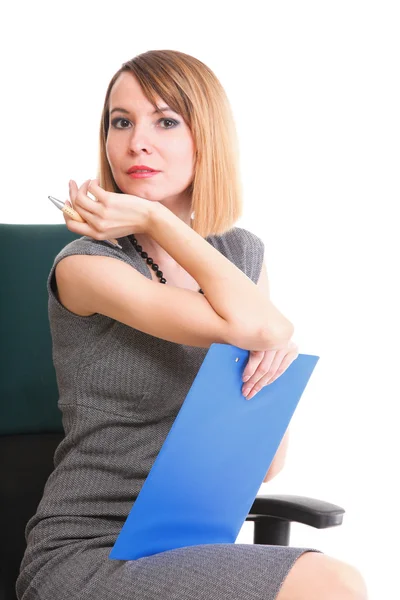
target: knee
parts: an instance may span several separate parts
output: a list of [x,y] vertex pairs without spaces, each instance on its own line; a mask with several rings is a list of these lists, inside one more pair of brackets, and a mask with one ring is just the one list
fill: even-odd
[[[367,591],[366,584],[362,575],[355,567],[349,564],[333,559],[337,564],[336,576],[339,589],[343,590],[343,598],[349,598],[349,600],[367,600],[368,596]],[[342,596],[339,595],[338,598]]]
[[321,553],[311,552],[305,552],[296,562],[289,573],[278,595],[277,600],[368,600],[366,585],[363,578],[359,571],[353,566],[337,559]]
[[327,585],[327,598],[334,600],[367,600],[367,591],[365,582],[360,572],[353,566],[338,559],[322,554],[314,554],[313,558],[322,563],[320,571],[317,566],[317,571]]

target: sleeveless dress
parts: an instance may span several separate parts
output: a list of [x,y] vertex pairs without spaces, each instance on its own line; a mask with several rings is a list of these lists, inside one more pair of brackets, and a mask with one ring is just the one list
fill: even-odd
[[[56,292],[55,267],[64,257],[72,255],[103,255],[123,261],[151,280],[149,268],[126,236],[117,240],[123,249],[110,247],[107,243],[84,236],[65,246],[55,258],[47,281],[49,320],[52,339],[52,352],[59,393],[58,405],[61,412],[65,436],[54,453],[54,469],[47,481],[35,515],[27,522],[25,534],[27,544],[16,585],[17,600],[222,600],[274,600],[295,560],[307,551],[321,552],[316,549],[246,544],[207,544],[176,549],[136,560],[111,560],[108,556],[209,349],[178,344],[149,335],[103,315],[78,316],[60,304]],[[264,242],[246,229],[235,227],[224,234],[206,237],[207,241],[245,273],[254,283],[258,281],[264,256]]]

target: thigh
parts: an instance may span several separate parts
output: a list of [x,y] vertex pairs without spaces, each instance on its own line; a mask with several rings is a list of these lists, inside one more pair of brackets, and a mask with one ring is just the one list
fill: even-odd
[[205,544],[175,549],[132,561],[112,560],[108,558],[111,548],[87,548],[47,566],[41,571],[40,583],[37,578],[31,595],[23,598],[46,600],[127,600],[230,600],[275,600],[282,583],[295,562],[303,553],[312,550],[305,548],[244,544]]
[[296,561],[286,577],[278,594],[276,600],[367,600],[367,593],[364,580],[356,568],[335,558],[322,554],[309,552],[302,555]]
[[[307,549],[276,546],[245,544],[205,544],[175,549],[133,561],[109,561],[104,564],[104,570],[99,572],[99,586],[95,583],[90,594],[86,597],[82,595],[80,600],[147,600],[220,600],[275,600],[279,589],[288,572],[294,563]],[[104,595],[98,593],[100,588],[107,592]]]

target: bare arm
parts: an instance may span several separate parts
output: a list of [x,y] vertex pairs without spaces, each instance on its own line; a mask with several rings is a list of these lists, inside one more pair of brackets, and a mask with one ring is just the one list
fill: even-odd
[[129,265],[115,257],[95,255],[75,255],[64,257],[58,264],[55,272],[60,301],[71,311],[84,317],[99,313],[146,333],[172,342],[208,348],[213,342],[226,343],[250,350],[278,349],[287,345],[294,327],[259,290],[249,277],[227,258],[164,206],[158,203],[146,203],[147,208],[145,228],[148,233],[185,269],[200,283],[205,295],[172,286],[158,286]]
[[[192,229],[161,204],[157,203],[151,213],[149,221],[149,234],[201,285],[207,300],[217,314],[226,321],[237,334],[237,345],[245,349],[278,349],[285,346],[293,334],[293,325],[260,290],[256,284],[234,264]],[[243,335],[244,331],[251,331],[254,345],[254,332],[259,332],[260,343],[258,348],[250,347]]]
[[[271,302],[268,278],[264,260],[257,286],[238,268],[210,245],[194,231],[190,229],[169,211],[164,214],[165,207],[159,205],[162,210],[151,230],[151,235],[178,261],[200,284],[214,310],[227,321],[241,325],[250,323],[254,327],[265,325],[265,344],[258,348],[253,347],[249,350],[267,350],[285,347],[293,334],[293,325],[278,310]],[[283,468],[288,446],[288,430],[280,445],[263,482],[269,481]],[[185,239],[185,247],[179,247],[172,237],[176,228]]]

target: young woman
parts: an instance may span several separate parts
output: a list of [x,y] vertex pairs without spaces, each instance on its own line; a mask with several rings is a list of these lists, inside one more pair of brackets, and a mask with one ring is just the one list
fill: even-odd
[[[251,379],[242,386],[255,392],[278,376],[297,355],[292,324],[274,305],[269,296],[263,242],[257,235],[234,225],[243,210],[234,119],[225,92],[213,72],[200,61],[179,51],[148,51],[123,64],[108,85],[101,119],[98,179],[80,186],[70,183],[70,203],[85,222],[79,222],[64,215],[68,229],[82,236],[64,247],[56,257],[48,279],[49,317],[65,437],[54,455],[55,468],[47,482],[37,512],[26,525],[27,546],[16,587],[19,600],[273,600],[366,599],[364,582],[356,569],[315,549],[243,544],[211,544],[181,548],[132,561],[110,560],[109,554],[212,342],[232,344],[252,352],[246,370]],[[249,123],[254,123],[254,106],[249,89]]]

